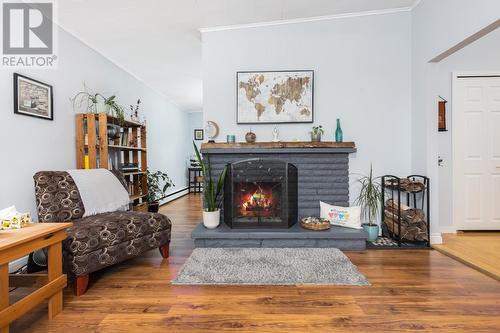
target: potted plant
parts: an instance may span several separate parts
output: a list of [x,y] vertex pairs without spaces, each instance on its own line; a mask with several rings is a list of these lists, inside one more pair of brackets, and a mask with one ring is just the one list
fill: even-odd
[[84,90],[77,93],[74,97],[70,99],[73,105],[74,111],[81,110],[85,113],[107,113],[112,116],[117,118],[120,125],[123,125],[125,118],[125,114],[124,110],[122,106],[116,102],[116,96],[114,95],[106,97],[100,93],[95,93],[89,88],[84,84]]
[[90,113],[107,112],[106,107],[104,103],[104,99],[101,98],[102,95],[98,93],[94,93],[84,82],[84,89],[76,94],[73,98],[70,99],[72,103],[74,111],[77,112]]
[[141,102],[140,98],[139,100],[138,98],[136,105],[129,105],[130,111],[131,120],[134,121],[139,121],[139,110]]
[[197,159],[201,167],[204,180],[204,191],[203,189],[204,200],[203,223],[206,228],[213,229],[219,225],[220,221],[220,207],[223,201],[219,199],[222,191],[227,171],[226,166],[223,170],[216,185],[213,180],[210,160],[207,156],[206,160],[207,164],[204,164],[197,146],[193,140],[193,144]]
[[382,198],[381,186],[378,181],[379,177],[373,177],[373,169],[371,165],[369,175],[363,175],[357,180],[361,186],[359,195],[355,201],[355,204],[361,206],[361,211],[363,216],[367,222],[363,223],[362,227],[368,234],[368,241],[374,241],[377,239],[379,232],[379,227],[376,222],[377,217],[380,210],[380,205]]
[[159,209],[159,200],[165,197],[166,191],[171,187],[175,186],[171,179],[169,178],[167,174],[160,171],[153,172],[147,171],[148,193],[147,200],[148,198],[148,211],[151,212],[157,213]]
[[312,131],[310,132],[311,136],[311,141],[314,142],[320,142],[321,140],[322,135],[324,135],[324,131],[322,125],[318,125],[320,126],[316,126],[312,127]]
[[117,118],[119,122],[120,125],[124,125],[123,124],[125,120],[125,113],[123,107],[117,103],[115,99],[117,97],[114,95],[107,98],[101,95],[104,99],[104,104],[111,112],[112,116]]

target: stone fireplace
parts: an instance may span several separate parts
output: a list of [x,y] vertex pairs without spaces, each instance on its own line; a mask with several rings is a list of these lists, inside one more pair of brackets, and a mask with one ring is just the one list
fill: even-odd
[[297,169],[294,165],[281,160],[253,158],[239,161],[228,164],[228,168],[224,190],[224,221],[230,228],[288,228],[297,222]]
[[192,237],[196,247],[333,247],[343,250],[365,250],[367,235],[365,231],[332,226],[330,230],[318,232],[302,228],[298,222],[303,216],[320,216],[319,202],[322,201],[340,206],[349,206],[349,154],[357,151],[353,142],[258,142],[254,143],[204,143],[201,150],[204,159],[210,159],[214,181],[216,181],[225,167],[229,167],[224,189],[224,205],[222,206],[220,226],[214,229],[207,229],[201,223],[192,231]]
[[[240,143],[231,144],[223,143],[203,143],[201,151],[204,158],[210,158],[214,180],[217,181],[218,177],[226,166],[230,166],[228,179],[234,176],[235,171],[241,175],[247,174],[248,182],[242,181],[238,190],[242,190],[241,186],[248,186],[248,192],[252,192],[251,184],[256,178],[255,171],[271,169],[271,177],[266,178],[264,172],[260,177],[261,182],[277,182],[283,184],[279,177],[290,176],[283,173],[286,167],[291,171],[290,164],[296,172],[296,187],[297,213],[294,220],[282,225],[274,224],[278,228],[291,226],[304,216],[319,216],[319,202],[322,201],[340,206],[349,206],[349,154],[356,151],[354,143],[350,142],[337,143],[333,142],[321,142],[317,143],[309,142],[263,142],[254,144]],[[245,221],[242,216],[236,224],[230,223],[226,216],[226,210],[230,208],[229,213],[234,216],[236,207],[229,206],[225,199],[221,215],[221,222],[234,228],[242,228]],[[239,162],[246,161],[255,159],[265,162],[256,169],[251,169],[258,164],[247,165]],[[246,223],[246,228],[261,227],[265,220],[261,219],[261,223]],[[229,189],[227,183],[223,192],[232,191],[234,196],[234,183]],[[252,194],[256,194],[254,201],[259,195],[259,189],[255,188]],[[261,190],[267,192],[265,183]],[[255,209],[253,215],[257,215]],[[224,199],[228,198],[226,193]]]

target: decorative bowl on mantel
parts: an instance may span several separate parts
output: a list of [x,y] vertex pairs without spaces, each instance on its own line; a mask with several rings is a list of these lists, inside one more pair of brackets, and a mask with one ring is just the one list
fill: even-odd
[[321,231],[330,229],[330,222],[326,219],[321,218],[317,217],[305,217],[301,219],[301,226],[306,229],[311,230],[317,231]]

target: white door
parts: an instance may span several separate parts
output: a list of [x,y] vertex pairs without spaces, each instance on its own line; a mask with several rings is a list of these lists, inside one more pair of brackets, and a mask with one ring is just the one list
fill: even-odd
[[454,189],[454,223],[457,230],[500,230],[500,76],[459,76],[454,77],[453,92],[453,112],[452,116],[453,128],[453,167]]

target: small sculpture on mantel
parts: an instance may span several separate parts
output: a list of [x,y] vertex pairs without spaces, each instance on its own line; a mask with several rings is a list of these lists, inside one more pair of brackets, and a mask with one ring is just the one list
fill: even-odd
[[275,127],[274,126],[273,133],[273,137],[272,142],[280,142],[279,136],[279,132],[277,128]]
[[247,143],[255,143],[256,139],[256,134],[252,132],[251,128],[250,131],[245,135],[245,139]]

